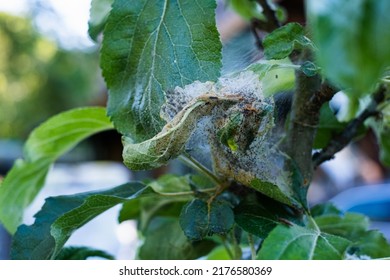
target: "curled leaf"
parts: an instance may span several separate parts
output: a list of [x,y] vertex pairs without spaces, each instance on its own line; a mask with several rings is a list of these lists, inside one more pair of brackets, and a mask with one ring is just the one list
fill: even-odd
[[234,95],[230,96],[219,96],[211,94],[205,94],[195,99],[186,106],[165,126],[161,132],[154,137],[141,143],[133,143],[129,137],[123,137],[123,142],[124,146],[123,155],[124,162],[126,166],[133,170],[140,170],[157,168],[166,164],[169,160],[178,156],[182,152],[184,147],[196,126],[199,119],[210,114],[213,108],[217,105],[226,106],[228,107],[238,102],[241,98]]

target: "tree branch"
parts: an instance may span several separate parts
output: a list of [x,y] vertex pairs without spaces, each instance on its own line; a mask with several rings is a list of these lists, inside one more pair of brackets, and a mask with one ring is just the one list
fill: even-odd
[[[295,162],[300,170],[304,180],[304,185],[308,186],[311,180],[313,171],[312,158],[312,148],[319,119],[321,106],[332,98],[336,92],[334,88],[325,83],[321,85],[321,79],[319,75],[311,77],[306,76],[303,72],[298,70],[296,73],[296,88],[293,98],[293,102],[291,110],[289,127],[286,138],[288,142],[285,145],[286,152]],[[303,50],[301,57],[301,61],[306,61],[311,59],[311,54],[309,50]]]
[[257,3],[262,7],[264,16],[266,17],[266,21],[260,20],[256,18],[252,18],[250,24],[251,30],[255,38],[256,43],[257,47],[261,50],[263,49],[263,45],[261,36],[258,31],[265,31],[269,33],[270,33],[281,26],[280,22],[277,19],[275,13],[271,8],[267,1],[268,0],[256,0]]
[[365,110],[355,119],[350,122],[345,128],[343,132],[334,137],[324,149],[314,154],[312,159],[314,168],[318,167],[320,164],[333,158],[335,154],[344,148],[352,141],[356,134],[359,128],[369,117],[374,116],[378,114],[377,107],[384,99],[385,95],[385,89],[382,85],[374,94],[371,102]]
[[262,23],[262,22],[256,19],[252,19],[250,24],[250,28],[253,35],[254,35],[257,47],[261,50],[263,49],[263,45],[261,36],[258,33],[257,29],[262,29],[260,28],[259,27],[259,22]]

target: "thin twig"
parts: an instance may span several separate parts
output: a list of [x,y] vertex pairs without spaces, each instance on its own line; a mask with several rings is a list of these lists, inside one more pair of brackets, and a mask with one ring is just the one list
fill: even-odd
[[278,28],[282,25],[280,23],[277,19],[275,13],[271,8],[268,3],[267,0],[256,0],[258,4],[262,7],[264,16],[265,16],[266,20],[266,21],[261,20],[256,18],[252,18],[250,27],[253,34],[255,38],[256,44],[259,50],[260,50],[264,49],[263,48],[262,38],[258,31],[265,31],[269,33]]
[[179,158],[183,163],[199,172],[200,173],[208,177],[215,183],[218,185],[222,185],[222,183],[220,179],[209,170],[200,163],[195,159],[193,157],[186,153],[183,154],[179,156]]
[[331,159],[334,158],[334,155],[348,145],[353,139],[356,135],[359,128],[369,117],[374,116],[378,114],[378,105],[384,100],[385,94],[385,89],[382,85],[374,94],[370,104],[368,106],[358,117],[350,122],[341,133],[335,136],[323,150],[314,154],[312,159],[314,168],[318,167],[322,163]]
[[265,27],[266,28],[265,31],[270,32],[280,27],[281,26],[276,16],[275,12],[270,6],[267,1],[268,0],[256,0],[261,6],[263,9],[263,13],[264,15],[267,19],[267,23]]
[[242,255],[242,251],[240,246],[236,237],[234,228],[233,229],[230,233],[231,235],[233,245],[234,253],[234,259],[237,260],[241,259]]
[[250,246],[251,254],[251,259],[254,260],[256,259],[256,250],[254,242],[254,239],[252,234],[248,233],[248,241]]
[[263,46],[262,39],[257,30],[258,28],[258,23],[257,25],[258,20],[252,18],[250,26],[251,30],[252,33],[255,38],[256,44],[258,48],[258,49],[262,50],[264,48]]
[[234,260],[235,258],[233,253],[229,247],[228,243],[226,241],[226,237],[222,236],[221,237],[222,243],[225,249],[231,260]]

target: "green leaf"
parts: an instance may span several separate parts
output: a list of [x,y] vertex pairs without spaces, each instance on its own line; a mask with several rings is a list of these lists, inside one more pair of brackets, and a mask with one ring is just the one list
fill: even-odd
[[382,129],[379,135],[380,155],[380,159],[383,164],[387,166],[390,166],[390,127],[386,127],[385,129]]
[[165,174],[158,178],[157,180],[153,181],[148,184],[155,192],[160,193],[166,194],[173,193],[179,193],[191,191],[191,188],[189,184],[188,179],[186,176],[179,176],[172,174]]
[[105,108],[101,107],[88,107],[70,110],[52,117],[37,128],[31,133],[24,148],[24,154],[25,160],[30,162],[37,161],[44,158],[49,158],[56,159],[71,149],[84,139],[95,133],[114,128],[107,117]]
[[233,152],[237,150],[238,149],[238,145],[235,141],[235,136],[240,133],[239,130],[242,125],[243,120],[244,118],[243,113],[239,112],[237,112],[228,117],[228,121],[226,123],[221,129],[217,131],[217,138],[218,136],[220,142],[231,149]]
[[234,214],[230,204],[226,201],[221,199],[215,199],[209,204],[199,199],[194,199],[183,207],[180,217],[180,225],[188,239],[194,241],[201,240],[208,235],[218,234],[223,235],[227,234],[233,226],[234,222]]
[[275,7],[275,15],[277,19],[280,23],[285,23],[287,21],[288,17],[288,13],[286,9],[284,7],[276,5],[276,3],[274,3]]
[[67,240],[74,231],[108,209],[120,203],[143,196],[150,195],[154,193],[152,189],[140,183],[128,183],[115,188],[103,191],[82,193],[73,195],[61,196],[48,198],[42,208],[35,216],[36,220],[32,226],[21,225],[15,234],[13,240],[11,255],[13,259],[52,259],[56,257]]
[[59,260],[85,260],[91,257],[97,257],[110,260],[114,260],[113,256],[103,251],[94,249],[87,247],[64,247],[57,256],[56,259]]
[[343,131],[347,123],[343,123],[339,122],[329,105],[329,101],[321,107],[320,112],[320,118],[314,142],[313,149],[320,149],[326,147],[333,136],[338,134]]
[[369,219],[365,216],[360,214],[352,213],[346,213],[342,216],[332,214],[320,216],[315,218],[316,223],[321,230],[323,232],[343,237],[349,240],[354,241],[358,239],[361,234],[368,230],[369,223]]
[[98,35],[102,32],[104,28],[109,14],[111,10],[111,5],[113,4],[114,0],[92,0],[91,3],[90,14],[90,18],[88,24],[88,32],[90,37],[95,41],[97,41],[97,39]]
[[349,253],[356,255],[360,257],[368,256],[373,259],[378,258],[385,258],[390,257],[390,245],[382,233],[376,230],[370,230],[361,235],[359,240],[353,244],[349,250]]
[[282,59],[287,57],[296,49],[300,49],[304,47],[313,47],[312,42],[305,36],[305,32],[303,27],[297,23],[289,23],[275,30],[271,33],[266,36],[263,41],[264,50],[264,54],[267,59]]
[[48,171],[52,163],[59,157],[67,152],[84,139],[96,133],[113,128],[109,120],[106,116],[106,112],[104,108],[94,107],[71,110],[52,117],[37,128],[32,132],[27,141],[24,148],[24,160],[18,160],[5,178],[0,189],[0,219],[8,231],[14,233],[18,225],[21,223],[24,209],[30,204],[43,186]]
[[295,216],[289,207],[265,196],[258,196],[243,199],[240,203],[234,210],[235,218],[235,222],[243,229],[247,232],[265,239],[272,229],[278,225],[284,223],[292,223],[301,224],[299,217]]
[[249,21],[256,18],[257,19],[266,20],[265,16],[262,14],[262,10],[258,3],[256,1],[246,0],[228,0],[228,2],[233,10],[243,18],[248,21]]
[[358,96],[372,92],[373,89],[384,72],[385,68],[390,65],[390,28],[389,30],[390,20],[388,13],[390,6],[390,2],[386,0],[357,0],[352,4],[347,1],[339,0],[329,0],[321,1],[311,0],[307,2],[307,15],[315,44],[318,48],[317,55],[317,61],[322,70],[323,74],[334,83],[343,89],[350,88]]
[[322,204],[319,204],[315,206],[310,210],[312,217],[314,217],[314,218],[326,215],[342,215],[342,212],[335,206],[331,203],[326,203]]
[[145,234],[145,240],[143,244],[139,249],[139,258],[146,260],[189,260],[201,257],[207,254],[216,246],[215,242],[209,240],[205,240],[197,242],[190,242],[183,233],[182,229],[181,229],[177,219],[155,217],[149,226]]
[[268,97],[280,92],[285,91],[290,91],[294,89],[295,85],[295,70],[296,66],[291,63],[287,58],[283,60],[273,60],[261,61],[251,64],[247,69],[252,71],[258,75],[263,85],[263,92],[266,97]]
[[219,246],[215,248],[206,256],[207,261],[208,260],[231,260],[231,258],[225,246]]
[[250,233],[260,237],[265,238],[274,227],[280,223],[277,221],[277,217],[272,212],[268,211],[259,205],[255,205],[257,208],[250,208],[239,206],[235,211],[235,221],[241,228]]
[[390,256],[390,246],[383,234],[375,230],[368,230],[369,226],[369,218],[363,215],[354,213],[343,213],[330,203],[315,206],[311,211],[316,223],[322,232],[335,235],[340,236],[349,240],[352,242],[347,252],[346,258],[350,259],[385,258]]
[[227,104],[234,104],[240,99],[235,96],[217,97],[213,95],[203,95],[194,99],[177,114],[163,129],[163,130],[154,137],[141,143],[135,143],[128,137],[123,137],[123,142],[124,146],[123,155],[124,162],[127,167],[132,170],[141,170],[157,168],[168,163],[168,161],[180,155],[184,147],[196,126],[199,119],[210,114],[216,105]]
[[[268,179],[255,178],[250,181],[250,186],[265,195],[277,201],[298,209],[307,209],[307,203],[306,199],[307,189],[304,185],[302,176],[297,167],[290,158],[285,157],[280,151],[274,151],[274,155],[272,153],[268,156],[274,156],[266,163],[270,166],[272,164],[277,165],[281,163],[276,162],[283,160],[283,167],[278,170],[278,175],[272,175],[273,171],[269,171]],[[260,174],[256,174],[255,176],[260,176]],[[276,178],[272,178],[272,176],[276,176]]]
[[[256,178],[251,181],[250,186],[260,192],[268,196],[269,197],[286,204],[289,205],[298,205],[297,200],[296,202],[293,198],[292,190],[287,189],[283,190],[278,186],[273,183],[261,180],[257,178]],[[288,186],[282,186],[283,188]]]
[[135,141],[139,142],[152,137],[162,129],[163,122],[160,116],[160,109],[164,101],[165,92],[177,86],[183,87],[196,80],[203,81],[210,81],[215,80],[220,76],[221,62],[221,44],[215,24],[215,12],[216,4],[215,0],[200,0],[196,1],[184,0],[173,1],[165,0],[141,0],[137,1],[115,0],[105,28],[101,57],[101,65],[109,90],[108,112],[118,130]]
[[306,76],[311,77],[316,75],[319,71],[319,69],[313,62],[309,61],[305,61],[300,67],[300,69]]
[[169,217],[179,217],[181,210],[185,203],[193,198],[193,192],[191,189],[188,176],[178,176],[171,174],[167,174],[160,177],[156,181],[149,182],[148,186],[161,195],[157,197],[146,197],[135,200],[131,200],[124,203],[120,212],[119,218],[119,222],[131,219],[138,219],[139,224],[139,228],[142,232],[147,227],[151,219],[156,216]]
[[141,208],[141,200],[131,200],[124,203],[123,204],[118,217],[118,222],[121,223],[128,220],[133,220],[137,219],[140,215],[142,209]]
[[338,260],[343,259],[346,250],[351,243],[347,240],[340,237],[320,232],[317,230],[309,229],[294,225],[290,227],[283,225],[278,225],[269,235],[265,240],[258,254],[257,259],[268,260]]

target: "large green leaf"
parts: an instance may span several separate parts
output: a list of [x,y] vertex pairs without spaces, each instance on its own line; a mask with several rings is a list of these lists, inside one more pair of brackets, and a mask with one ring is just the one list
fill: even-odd
[[107,21],[104,33],[101,61],[104,76],[109,88],[108,112],[118,130],[138,142],[152,137],[162,129],[163,122],[160,116],[160,108],[164,101],[164,93],[176,86],[183,86],[196,80],[203,81],[209,81],[216,80],[219,76],[221,65],[221,45],[215,23],[215,0],[200,0],[196,1],[184,0],[142,0],[136,1],[116,0]]
[[17,226],[21,223],[24,209],[29,205],[43,186],[46,175],[52,163],[59,157],[71,149],[81,141],[89,136],[99,132],[113,128],[109,120],[106,116],[106,112],[104,108],[94,107],[71,110],[52,117],[33,131],[28,139],[24,149],[24,160],[18,160],[7,175],[0,189],[0,220],[9,232],[14,233]]
[[218,234],[223,235],[227,234],[234,224],[234,215],[231,204],[225,200],[221,199],[216,199],[209,203],[199,199],[194,199],[183,207],[180,217],[180,225],[188,239],[196,241],[201,240],[208,235]]
[[36,219],[33,225],[29,226],[25,225],[20,226],[14,236],[13,241],[11,255],[12,259],[47,259],[54,258],[60,253],[61,249],[67,240],[74,231],[108,209],[120,203],[143,196],[150,195],[154,193],[152,189],[140,183],[129,183],[109,190],[48,198],[40,211],[35,216]]
[[181,229],[177,219],[156,217],[149,226],[145,234],[145,240],[139,251],[139,258],[147,260],[182,260],[195,259],[203,256],[207,254],[216,246],[215,242],[209,240],[205,240],[197,242],[190,242],[183,233],[182,229]]
[[387,13],[390,9],[390,2],[386,0],[357,0],[352,3],[348,1],[338,0],[328,0],[322,1],[310,0],[306,2],[310,29],[313,35],[313,40],[318,48],[317,59],[324,75],[334,83],[343,88],[350,88],[358,95],[371,92],[378,80],[382,75],[386,67],[390,66],[390,30],[388,27],[390,24],[390,18]]
[[113,4],[114,0],[92,0],[91,3],[90,14],[90,18],[88,24],[88,31],[89,35],[92,39],[96,41],[98,36],[103,30],[105,26],[109,13],[111,9],[111,5]]
[[123,155],[124,163],[132,170],[141,170],[157,168],[168,163],[168,161],[180,155],[184,147],[196,126],[199,119],[210,114],[215,106],[223,104],[232,104],[237,103],[240,99],[235,96],[218,97],[214,95],[202,95],[191,102],[186,106],[165,126],[161,132],[154,137],[141,143],[133,143],[132,139],[128,137],[123,137],[123,142],[124,146]]
[[314,229],[310,229],[294,225],[290,227],[283,225],[278,225],[269,235],[265,240],[257,256],[258,259],[287,260],[338,260],[343,259],[346,250],[350,244],[350,241],[340,237],[324,233]]

